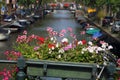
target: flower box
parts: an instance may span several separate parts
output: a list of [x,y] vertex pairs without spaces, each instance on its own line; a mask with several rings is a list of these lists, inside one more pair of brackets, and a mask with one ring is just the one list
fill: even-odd
[[[54,61],[40,60],[41,61],[37,60],[38,61],[34,60],[29,60],[27,66],[28,66],[27,69],[27,75],[36,77],[40,76],[38,77],[50,77],[65,78],[71,78],[85,80],[91,80],[89,79],[93,80],[97,77],[95,73],[99,73],[98,74],[100,73],[96,71],[99,70],[101,70],[102,65],[101,67],[96,64],[84,63],[63,62]],[[102,74],[101,77],[102,75],[102,80],[106,80],[107,76],[106,78],[107,75],[105,75],[106,73],[104,70]],[[104,73],[104,77],[103,75]]]
[[[112,49],[112,46],[107,43],[103,41],[100,42],[101,46],[98,46],[94,43],[90,41],[86,41],[85,39],[79,40],[76,37],[71,28],[64,29],[59,32],[58,32],[52,29],[54,28],[48,27],[47,29],[48,37],[45,38],[38,35],[28,35],[26,30],[23,33],[23,35],[19,35],[16,41],[16,43],[14,47],[15,51],[6,51],[5,53],[7,57],[7,59],[12,60],[17,60],[18,57],[22,55],[23,56],[29,61],[25,62],[27,63],[27,73],[28,75],[41,76],[55,77],[70,78],[79,78],[87,80],[88,79],[95,80],[91,78],[93,78],[97,75],[94,74],[97,72],[97,65],[105,64],[109,63],[109,61],[115,62],[109,56],[108,57],[109,53],[103,53],[105,52],[109,52],[110,49]],[[70,35],[68,38],[63,37],[66,33]],[[98,74],[100,70],[101,72],[101,68],[104,68],[104,65],[102,67],[98,69]],[[105,79],[103,78],[103,80],[107,80]],[[32,61],[29,60],[32,59]]]

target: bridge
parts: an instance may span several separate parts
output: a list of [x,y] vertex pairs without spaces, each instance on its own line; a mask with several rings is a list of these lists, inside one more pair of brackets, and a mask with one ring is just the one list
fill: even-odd
[[5,64],[10,63],[8,64],[13,64],[17,65],[17,66],[19,70],[17,73],[15,80],[25,80],[26,78],[30,80],[36,79],[38,80],[42,80],[39,78],[44,77],[55,77],[62,78],[62,80],[64,80],[68,78],[71,78],[72,80],[76,79],[81,80],[114,80],[114,74],[116,71],[120,71],[120,68],[117,68],[115,64],[111,62],[107,63],[107,65],[99,65],[98,67],[98,64],[82,63],[63,62],[47,61],[41,60],[35,61],[37,60],[26,60],[22,57],[20,57],[17,61],[1,60],[0,59],[0,64]]

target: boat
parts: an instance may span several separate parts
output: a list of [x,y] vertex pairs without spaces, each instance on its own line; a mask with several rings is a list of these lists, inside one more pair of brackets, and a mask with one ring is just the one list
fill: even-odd
[[0,41],[3,41],[8,39],[10,35],[11,31],[9,30],[5,30],[1,28],[0,29]]
[[13,23],[8,26],[12,26],[12,28],[16,28],[16,29],[20,30],[25,28],[25,26],[20,24],[18,21],[14,21]]
[[20,30],[25,29],[28,24],[31,24],[27,22],[29,21],[25,19],[20,19],[18,20],[17,20],[10,24],[2,27],[4,30],[11,30],[11,32],[16,32]]
[[33,15],[28,15],[26,16],[27,20],[27,24],[30,23],[28,24],[32,24],[36,21],[35,20],[32,16]]
[[103,35],[102,32],[99,31],[99,32],[94,33],[92,36],[93,40],[94,39],[101,37]]
[[93,35],[95,33],[100,31],[101,30],[95,27],[89,27],[87,28],[86,29],[86,33],[89,34]]
[[19,25],[28,26],[26,25],[30,24],[28,20],[24,19],[20,19],[17,21],[21,24]]
[[40,15],[33,15],[33,18],[36,20],[40,19]]
[[12,32],[10,33],[17,32],[19,29],[19,27],[14,25],[8,25],[1,27],[1,28],[5,30],[10,30]]

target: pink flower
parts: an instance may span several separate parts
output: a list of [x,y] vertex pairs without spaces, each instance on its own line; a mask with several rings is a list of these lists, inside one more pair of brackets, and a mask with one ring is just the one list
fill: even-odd
[[25,29],[23,32],[24,35],[27,35],[27,31]]
[[59,37],[63,37],[65,35],[61,33],[60,32]]
[[63,33],[63,34],[67,32],[65,31],[67,30],[63,29],[59,32],[62,33]]
[[87,32],[84,31],[81,31],[80,34],[83,35]]
[[70,36],[74,39],[76,39],[76,35],[75,35],[72,33],[70,33]]
[[27,38],[27,36],[25,35],[21,35],[23,36],[18,36],[17,40],[15,41],[18,43],[25,43]]
[[66,51],[73,48],[72,44],[70,44],[65,47],[64,48],[65,52]]
[[73,31],[71,27],[69,27],[67,28],[69,32],[72,32]]
[[34,51],[36,51],[41,47],[37,46],[35,48],[34,46]]
[[52,32],[53,30],[53,28],[49,27],[47,27],[47,31],[49,32]]
[[32,41],[37,38],[37,36],[33,34],[32,35],[27,37],[26,43],[28,43]]
[[53,31],[52,34],[54,36],[58,34],[56,31]]
[[21,54],[20,52],[12,51],[7,51],[3,54],[5,54],[8,60],[17,60],[18,58],[19,56],[20,58]]
[[100,41],[100,45],[101,44],[105,43],[105,41]]

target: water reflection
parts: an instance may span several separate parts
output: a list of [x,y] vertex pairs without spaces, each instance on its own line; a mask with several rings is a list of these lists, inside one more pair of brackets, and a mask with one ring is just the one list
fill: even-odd
[[0,44],[0,59],[4,59],[5,56],[4,53],[8,48],[10,46],[7,41],[1,41]]
[[0,48],[4,48],[7,47],[7,43],[5,42],[0,42]]

